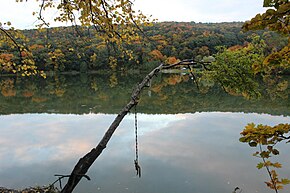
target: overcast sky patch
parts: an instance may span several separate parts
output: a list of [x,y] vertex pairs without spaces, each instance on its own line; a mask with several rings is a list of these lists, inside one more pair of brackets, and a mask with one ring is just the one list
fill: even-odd
[[[202,0],[204,1],[195,0],[135,0],[135,9],[140,10],[147,15],[152,15],[160,21],[183,21],[188,22],[192,21],[197,22],[221,22],[244,21],[248,20],[255,16],[258,13],[262,13],[266,9],[262,7],[263,3],[263,0],[245,0],[241,1],[227,0]],[[0,10],[0,22],[5,22],[10,21],[17,28],[23,29],[32,28],[37,24],[37,17],[32,15],[32,12],[39,11],[39,4],[41,3],[31,0],[27,2],[20,3],[10,0],[2,0]],[[52,18],[58,14],[58,11],[53,10],[46,15],[46,19],[54,26],[60,25],[54,22]],[[63,23],[62,25],[70,25],[70,23]]]

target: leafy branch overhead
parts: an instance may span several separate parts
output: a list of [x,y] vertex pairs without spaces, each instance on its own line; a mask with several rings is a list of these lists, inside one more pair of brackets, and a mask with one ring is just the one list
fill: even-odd
[[3,71],[13,73],[19,73],[23,76],[27,76],[39,74],[45,77],[45,75],[43,71],[38,71],[37,67],[33,58],[33,55],[24,44],[29,40],[23,34],[20,30],[16,30],[12,27],[10,22],[1,23],[0,21],[0,47],[9,47],[9,49],[14,50],[18,53],[18,59],[14,59],[14,55],[9,53],[0,53],[0,69]]
[[286,34],[290,35],[290,28],[289,24],[290,20],[290,2],[287,0],[264,0],[264,7],[268,7],[267,11],[266,12],[262,14],[258,14],[253,18],[249,21],[244,24],[244,29],[247,30],[254,30],[268,28],[273,31],[277,31],[280,33]]
[[[74,25],[88,26],[93,26],[98,33],[97,36],[107,43],[107,46],[111,46],[113,50],[115,48],[121,49],[123,43],[131,44],[136,41],[139,41],[143,38],[138,34],[140,34],[141,26],[145,26],[149,25],[154,20],[146,16],[140,11],[136,11],[132,8],[133,4],[130,0],[84,0],[72,0],[54,1],[50,0],[48,1],[42,0],[41,8],[39,12],[34,12],[43,23],[40,24],[40,28],[44,25],[49,25],[45,20],[44,14],[46,10],[51,8],[55,9],[55,8],[59,11],[59,15],[55,17],[54,21],[65,22],[70,22]],[[123,54],[131,56],[129,51],[122,50]]]
[[[50,23],[46,19],[46,14],[50,9],[58,10],[58,14],[53,17],[56,22],[70,22],[76,27],[76,31],[79,32],[78,26],[88,27],[93,26],[95,29],[97,38],[103,41],[107,48],[108,52],[120,52],[121,57],[126,57],[131,60],[133,59],[132,50],[128,48],[124,49],[123,45],[126,44],[130,45],[137,41],[141,41],[143,39],[142,32],[142,27],[150,25],[154,20],[146,16],[140,11],[133,10],[133,3],[128,0],[84,0],[40,0],[42,1],[35,0],[39,5],[39,10],[35,10],[32,14],[35,15],[40,22],[38,25],[39,29],[50,26]],[[7,72],[20,72],[24,75],[32,75],[38,72],[33,59],[31,51],[25,49],[26,55],[31,55],[26,61],[22,60],[13,64],[15,66],[19,66],[18,70],[14,68],[6,61],[0,61],[7,68],[12,69]],[[11,25],[10,21],[0,25],[0,40],[6,41],[5,36],[11,37],[10,40],[18,47],[23,46],[21,37],[13,34],[17,31],[20,35],[20,30],[16,30],[12,27],[7,27]],[[109,59],[112,67],[116,61],[114,58]],[[28,1],[16,0],[16,2],[26,3]],[[27,70],[28,67],[33,68],[31,72]],[[78,35],[81,36],[80,32]]]

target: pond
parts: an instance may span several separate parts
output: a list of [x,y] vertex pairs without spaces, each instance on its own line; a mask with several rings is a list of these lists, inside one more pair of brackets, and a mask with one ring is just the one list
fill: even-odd
[[[246,193],[259,192],[265,193],[274,191],[269,190],[264,183],[268,178],[266,171],[256,169],[257,163],[262,161],[251,155],[257,150],[239,142],[240,133],[249,122],[272,125],[290,122],[290,98],[275,100],[264,98],[254,101],[248,101],[241,97],[228,95],[216,86],[210,86],[206,83],[198,90],[188,76],[162,74],[154,79],[150,87],[144,91],[137,108],[138,132],[138,148],[139,162],[142,169],[142,178],[137,177],[134,166],[135,152],[135,116],[133,112],[126,116],[109,143],[107,147],[88,172],[91,180],[83,179],[74,192],[87,193],[109,192],[132,193],[175,193],[179,192],[188,193],[231,193],[237,186]],[[97,144],[112,121],[124,105],[128,102],[133,88],[143,77],[127,74],[77,74],[73,75],[51,76],[46,79],[5,77],[1,77],[0,82],[1,87],[0,102],[0,187],[17,188],[46,185],[56,180],[55,174],[69,174],[77,161],[81,157]],[[289,155],[289,147],[284,144],[279,144],[280,154],[276,159],[283,164],[283,169],[278,171],[281,177],[289,177],[290,170]],[[280,193],[287,192],[287,187]]]

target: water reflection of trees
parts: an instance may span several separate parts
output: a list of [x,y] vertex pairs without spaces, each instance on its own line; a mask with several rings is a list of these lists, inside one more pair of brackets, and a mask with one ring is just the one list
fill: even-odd
[[[97,113],[117,113],[127,101],[135,85],[142,77],[142,75],[132,74],[103,74],[92,74],[88,75],[84,74],[68,75],[50,76],[45,79],[33,77],[29,78],[15,77],[0,77],[1,92],[0,99],[1,114],[22,113],[42,113],[46,112],[69,113],[80,114],[92,112]],[[279,100],[271,100],[266,97],[252,101],[247,100],[242,97],[232,96],[226,93],[212,82],[208,81],[202,77],[197,77],[199,85],[198,90],[189,75],[171,74],[161,74],[155,79],[147,90],[143,94],[139,106],[139,111],[146,113],[163,113],[167,114],[176,113],[183,113],[205,111],[253,112],[285,115],[289,115],[289,101],[287,94],[289,91],[281,97],[275,97]]]

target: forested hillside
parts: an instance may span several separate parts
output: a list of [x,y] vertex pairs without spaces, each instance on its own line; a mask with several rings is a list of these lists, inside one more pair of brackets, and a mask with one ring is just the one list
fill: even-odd
[[[145,43],[137,38],[132,44],[123,46],[129,51],[125,55],[117,48],[97,36],[96,30],[92,27],[82,27],[78,26],[72,27],[67,27],[49,28],[38,30],[25,30],[21,32],[26,36],[18,39],[30,52],[21,51],[22,57],[28,57],[31,52],[38,70],[61,72],[79,71],[84,72],[102,70],[127,70],[131,69],[135,70],[151,68],[162,61],[169,63],[176,62],[177,59],[185,59],[194,58],[198,61],[217,52],[219,46],[224,46],[230,49],[237,47],[245,46],[252,41],[251,36],[258,35],[264,40],[267,45],[267,52],[278,50],[287,45],[287,38],[274,32],[262,30],[251,32],[243,32],[241,28],[243,24],[242,22],[225,23],[161,22],[143,28],[143,32],[140,32],[140,36],[146,40]],[[0,60],[11,61],[19,60],[19,55],[18,51],[15,47],[0,43]],[[2,74],[12,72],[13,68],[6,65],[0,68]]]

